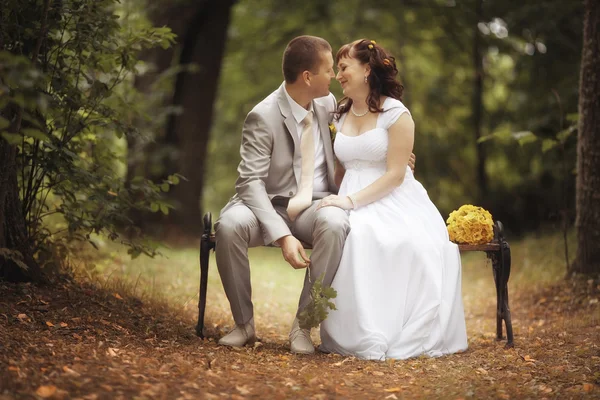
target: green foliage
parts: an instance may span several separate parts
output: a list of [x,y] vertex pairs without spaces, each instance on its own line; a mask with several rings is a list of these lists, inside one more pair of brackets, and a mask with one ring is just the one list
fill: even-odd
[[[122,4],[116,0],[65,0],[51,3],[45,14],[42,1],[2,1],[0,11],[0,95],[0,128],[1,138],[18,147],[19,163],[19,188],[29,235],[37,251],[49,250],[50,245],[64,245],[73,238],[92,243],[91,234],[104,234],[114,240],[125,234],[121,242],[129,246],[131,255],[155,254],[155,246],[141,238],[128,217],[132,210],[152,210],[167,213],[171,206],[162,200],[161,194],[179,182],[179,176],[172,176],[158,183],[139,178],[125,185],[124,172],[126,168],[126,137],[142,137],[143,133],[134,124],[141,120],[152,121],[146,103],[140,102],[133,83],[143,65],[137,60],[141,51],[158,46],[165,48],[174,43],[174,36],[167,27],[155,28],[137,14],[130,13],[126,2]],[[9,132],[9,123],[19,117],[23,119],[17,130]]]
[[299,315],[299,326],[303,329],[309,329],[318,327],[328,316],[328,310],[336,310],[335,304],[329,300],[336,298],[337,294],[336,290],[331,287],[324,287],[323,282],[324,274],[322,274],[314,283],[310,291],[311,301]]

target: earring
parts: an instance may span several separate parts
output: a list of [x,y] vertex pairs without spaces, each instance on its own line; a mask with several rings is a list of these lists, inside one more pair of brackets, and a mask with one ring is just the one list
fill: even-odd
[[364,78],[364,83],[368,83],[368,79],[366,75]]

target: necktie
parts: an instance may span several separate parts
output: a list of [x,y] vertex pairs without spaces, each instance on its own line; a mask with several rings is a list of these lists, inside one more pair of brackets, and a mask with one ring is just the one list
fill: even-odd
[[297,194],[289,200],[287,209],[288,215],[293,222],[299,214],[311,205],[312,201],[312,197],[314,173],[314,140],[312,126],[313,112],[309,111],[304,120],[304,126],[302,132],[300,147],[302,163],[301,164],[301,178]]

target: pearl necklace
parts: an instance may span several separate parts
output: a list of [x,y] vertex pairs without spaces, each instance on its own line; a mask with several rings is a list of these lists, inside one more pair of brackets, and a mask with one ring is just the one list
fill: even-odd
[[354,104],[352,104],[351,107],[351,111],[354,116],[359,117],[365,116],[369,111],[368,107],[367,109],[364,113],[360,114],[356,113],[354,110]]

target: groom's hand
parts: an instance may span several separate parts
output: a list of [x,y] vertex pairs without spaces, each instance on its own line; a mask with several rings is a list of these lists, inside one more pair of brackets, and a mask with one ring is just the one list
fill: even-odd
[[411,153],[408,161],[408,165],[413,172],[414,174],[416,162],[416,155],[413,153]]
[[305,250],[300,241],[291,235],[287,235],[276,241],[280,246],[282,250],[283,257],[293,268],[298,269],[306,268],[309,264],[310,260],[307,256]]

